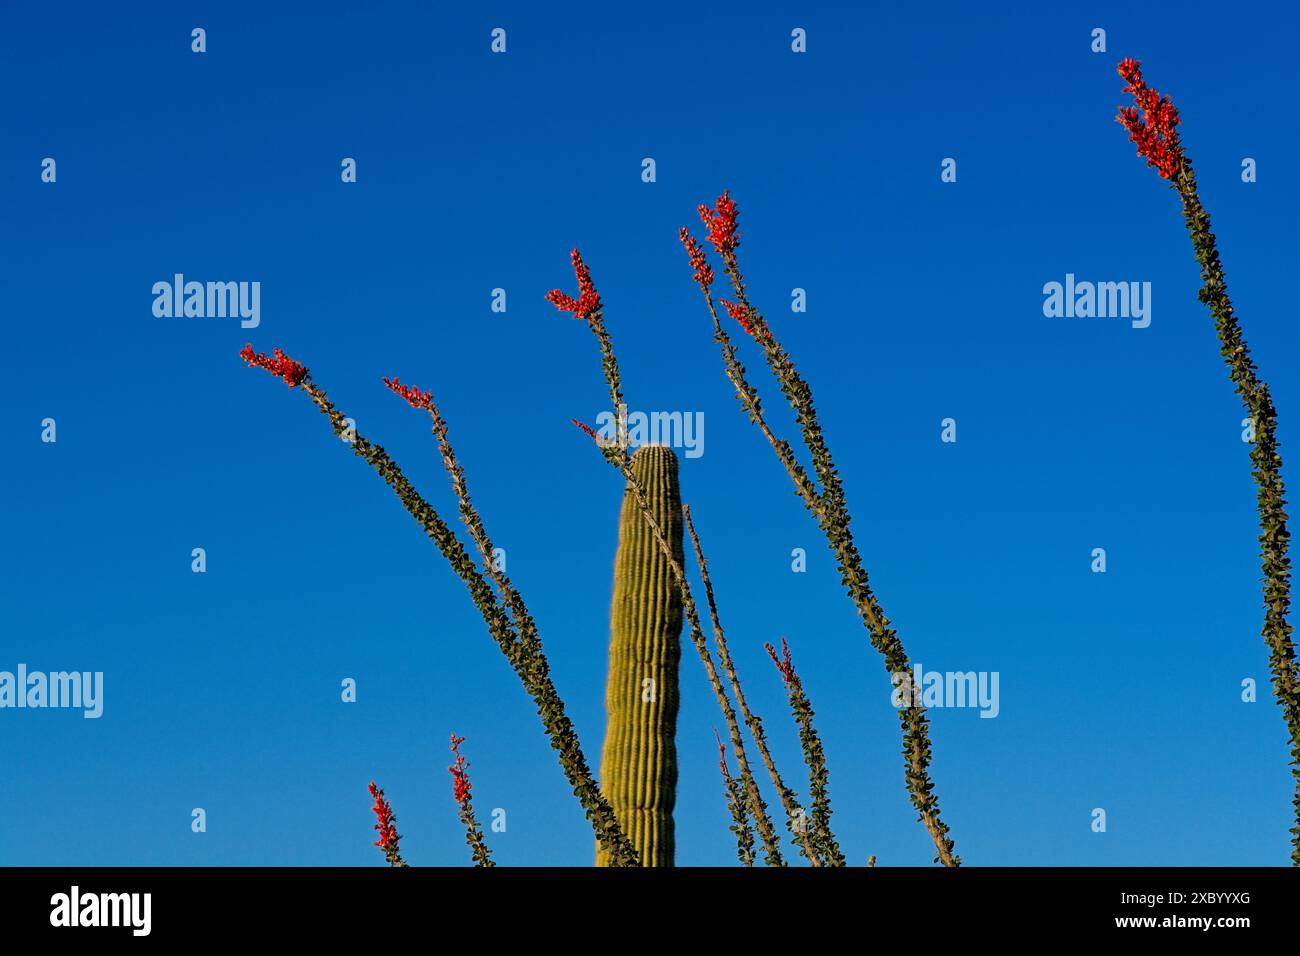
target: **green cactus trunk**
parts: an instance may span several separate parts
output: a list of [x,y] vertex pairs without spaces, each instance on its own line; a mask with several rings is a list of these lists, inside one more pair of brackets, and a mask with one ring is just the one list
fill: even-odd
[[[621,509],[618,548],[615,560],[607,689],[607,730],[602,754],[601,785],[623,830],[636,849],[643,866],[672,866],[674,862],[674,810],[677,775],[675,732],[679,705],[678,674],[683,613],[680,590],[631,490],[626,491]],[[676,454],[665,446],[644,446],[632,456],[632,472],[643,487],[653,515],[673,549],[678,565],[683,566],[683,522]],[[597,846],[596,866],[610,865],[609,855]]]

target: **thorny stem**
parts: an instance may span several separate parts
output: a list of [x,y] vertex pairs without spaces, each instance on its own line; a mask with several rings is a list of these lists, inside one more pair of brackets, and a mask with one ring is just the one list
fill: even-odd
[[467,771],[468,763],[458,749],[465,738],[452,733],[450,737],[450,748],[455,757],[455,762],[448,768],[453,778],[453,796],[458,805],[458,815],[466,830],[466,842],[471,849],[472,857],[478,867],[492,867],[497,866],[492,859],[481,828],[474,814],[471,793],[472,787]]
[[457,498],[460,516],[481,556],[484,569],[509,608],[511,617],[522,643],[532,652],[540,651],[540,638],[537,626],[520,593],[496,561],[493,544],[471,499],[463,468],[459,463],[449,439],[447,423],[430,395],[424,405],[430,414],[443,465],[451,480],[453,490]]
[[[662,529],[652,514],[644,489],[631,470],[629,453],[620,441],[599,446],[605,457],[624,477],[680,589],[691,638],[726,721],[741,780],[746,790],[759,834],[763,842],[766,865],[784,866],[777,837],[748,761],[738,723],[728,695],[720,680],[703,634],[699,616],[687,578]],[[611,339],[603,323],[603,310],[597,298],[591,309],[571,308],[572,299],[556,292],[549,298],[562,310],[571,311],[586,322],[598,342],[602,358],[602,369],[615,410],[625,404],[621,386],[621,375]],[[590,276],[575,249],[572,256],[581,288],[590,289]]]
[[788,441],[776,437],[763,415],[761,401],[758,391],[746,379],[746,371],[738,356],[737,350],[722,326],[716,310],[716,306],[709,287],[701,286],[715,330],[715,340],[719,345],[722,353],[727,376],[735,388],[742,406],[770,444],[795,485],[795,491],[819,519],[823,509],[814,484],[798,461]]
[[[849,516],[840,480],[822,433],[809,388],[771,332],[760,313],[750,304],[732,241],[718,248],[752,336],[762,347],[769,366],[792,409],[823,489],[818,491],[785,442],[775,440],[768,429],[759,424],[835,554],[842,581],[890,675],[910,669],[907,653],[872,591],[850,528]],[[947,824],[943,822],[929,771],[932,752],[927,715],[922,705],[913,701],[899,710],[906,784],[912,803],[937,850],[936,861],[946,866],[960,866]],[[757,423],[757,392],[746,378],[726,332],[720,324],[706,282],[699,282],[708,303],[729,379],[736,388],[743,407]]]
[[768,642],[765,648],[781,675],[788,692],[789,703],[799,729],[801,746],[809,773],[809,793],[812,809],[810,824],[819,853],[833,866],[845,866],[846,862],[831,829],[831,812],[829,796],[829,777],[823,744],[813,725],[814,711],[793,664],[787,641],[782,637],[782,657],[778,658],[775,648]]
[[1291,570],[1285,490],[1277,434],[1277,415],[1268,386],[1258,376],[1229,294],[1209,216],[1200,200],[1192,167],[1184,154],[1181,173],[1175,181],[1204,283],[1198,298],[1210,308],[1231,379],[1255,428],[1255,441],[1250,452],[1259,513],[1264,609],[1263,637],[1268,648],[1274,694],[1283,711],[1290,738],[1291,772],[1296,790],[1292,799],[1297,823],[1292,828],[1292,864],[1300,867],[1300,682],[1297,677],[1296,653],[1289,621]]
[[335,434],[349,441],[353,454],[367,462],[391,488],[403,505],[431,539],[466,586],[488,629],[534,702],[552,746],[557,751],[562,769],[592,826],[597,840],[610,851],[614,866],[638,866],[637,853],[623,833],[612,810],[591,773],[573,725],[549,674],[549,663],[539,643],[520,641],[509,619],[458,538],[432,506],[422,498],[384,449],[351,430],[344,416],[302,368],[294,384],[298,384],[330,422]]
[[1292,864],[1300,867],[1300,683],[1297,679],[1295,649],[1288,617],[1290,605],[1289,531],[1281,460],[1276,432],[1277,417],[1268,386],[1260,380],[1230,298],[1209,215],[1201,202],[1192,165],[1185,154],[1178,129],[1182,119],[1170,98],[1150,87],[1143,79],[1140,62],[1126,57],[1117,68],[1137,106],[1120,108],[1117,120],[1127,129],[1139,155],[1177,190],[1204,284],[1197,297],[1210,309],[1229,374],[1256,431],[1251,453],[1259,514],[1264,606],[1263,637],[1269,650],[1273,689],[1289,731],[1296,825],[1292,827]]
[[747,799],[741,784],[731,775],[726,758],[726,747],[715,729],[714,733],[719,753],[719,766],[724,782],[728,805],[733,821],[730,829],[736,834],[738,857],[743,865],[752,867],[755,856],[753,845],[753,832],[748,820]]
[[685,521],[693,546],[704,590],[720,664],[726,674],[742,716],[759,751],[761,758],[780,797],[787,816],[787,827],[800,846],[802,854],[811,861],[819,858],[806,827],[797,827],[795,822],[804,819],[804,814],[793,790],[785,785],[770,752],[760,717],[752,712],[748,704],[728,647],[724,631],[722,627],[706,559],[694,525],[689,505],[684,505],[683,510]]

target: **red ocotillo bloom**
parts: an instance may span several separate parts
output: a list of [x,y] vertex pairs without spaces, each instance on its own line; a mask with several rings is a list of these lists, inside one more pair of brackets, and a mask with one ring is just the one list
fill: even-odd
[[765,643],[764,647],[780,673],[785,684],[790,685],[798,679],[793,666],[792,659],[787,640],[782,636],[782,654],[779,658],[775,648],[771,643]]
[[589,269],[582,259],[579,250],[575,248],[570,252],[575,273],[579,286],[579,298],[575,299],[558,289],[554,289],[546,295],[546,299],[551,302],[560,310],[573,313],[576,318],[585,320],[600,312],[603,304],[591,278]]
[[471,788],[471,784],[466,770],[467,764],[464,757],[459,751],[459,745],[464,742],[464,737],[452,734],[450,738],[450,747],[455,757],[455,763],[448,769],[453,778],[453,791],[454,799],[459,803],[463,803],[468,800]]
[[401,384],[398,378],[391,379],[383,378],[383,382],[388,388],[408,402],[413,408],[430,410],[432,403],[432,394],[428,391],[421,391],[418,387]]
[[400,837],[396,828],[396,818],[390,803],[384,799],[384,793],[373,780],[367,789],[376,802],[372,808],[378,820],[374,827],[381,837],[373,843],[384,850],[387,860],[391,866],[403,866],[407,865],[400,855],[399,848]]
[[771,330],[765,327],[761,332],[757,332],[750,320],[748,310],[745,306],[725,299],[719,299],[720,303],[724,306],[731,318],[738,322],[746,333],[757,340],[771,339]]
[[687,252],[690,264],[694,272],[694,279],[703,291],[707,291],[714,279],[714,273],[707,261],[704,249],[684,225],[679,230],[679,238]]
[[593,427],[575,418],[571,420],[572,424],[589,437],[599,446],[603,448],[607,443]]
[[738,229],[738,209],[736,203],[729,196],[729,192],[725,191],[716,199],[714,210],[710,210],[706,204],[699,204],[698,211],[701,219],[709,231],[708,238],[719,254],[725,258],[731,255],[738,246],[740,235]]
[[1148,165],[1157,168],[1161,177],[1170,180],[1176,179],[1183,165],[1183,152],[1177,128],[1180,122],[1178,111],[1168,96],[1162,96],[1147,85],[1143,79],[1139,61],[1126,57],[1117,67],[1118,74],[1128,83],[1123,92],[1134,94],[1136,107],[1120,107],[1117,119],[1129,132],[1131,141],[1136,144],[1139,155],[1147,159]]
[[260,367],[283,379],[288,387],[296,387],[307,376],[307,368],[286,355],[278,348],[273,349],[273,356],[255,352],[250,343],[241,350],[240,355],[250,367]]
[[495,866],[474,813],[471,798],[471,785],[467,770],[468,764],[458,748],[466,739],[453,733],[450,737],[450,748],[455,757],[455,761],[449,768],[453,781],[453,796],[458,805],[460,818],[466,829],[466,842],[470,847],[476,865],[486,867]]

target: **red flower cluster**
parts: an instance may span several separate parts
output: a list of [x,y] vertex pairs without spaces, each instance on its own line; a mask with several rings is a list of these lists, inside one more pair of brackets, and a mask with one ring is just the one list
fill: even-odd
[[432,396],[430,391],[420,391],[417,387],[401,384],[398,378],[389,379],[384,377],[383,383],[391,390],[407,401],[413,408],[430,410],[432,405]]
[[698,207],[700,218],[709,231],[708,238],[720,255],[728,258],[739,245],[738,218],[738,210],[736,204],[729,196],[729,191],[725,191],[715,202],[715,209],[711,211],[706,205],[702,204]]
[[373,844],[389,853],[396,853],[398,846],[399,836],[396,829],[395,818],[391,806],[384,798],[384,792],[372,781],[368,788],[371,795],[376,801],[372,809],[376,816],[378,821],[374,828],[380,835],[380,839]]
[[546,295],[546,299],[562,311],[572,312],[576,318],[586,320],[600,311],[603,304],[591,278],[589,269],[583,261],[578,249],[574,248],[571,253],[571,257],[580,292],[579,298],[575,299],[557,289],[553,290]]
[[307,376],[307,370],[304,366],[287,356],[279,348],[273,349],[273,356],[255,352],[249,343],[240,351],[240,357],[245,360],[249,367],[260,367],[283,379],[288,387],[296,387]]
[[683,226],[679,230],[679,237],[688,254],[690,264],[694,271],[694,279],[703,291],[707,291],[714,280],[714,272],[707,262],[706,255],[702,247],[696,239],[692,236],[687,228]]
[[453,777],[453,794],[457,803],[465,803],[470,797],[471,784],[466,769],[468,765],[458,749],[459,745],[464,742],[465,737],[459,737],[453,733],[450,737],[451,750],[456,756],[455,763],[448,768]]
[[720,301],[730,316],[740,324],[748,334],[753,335],[753,330],[749,323],[747,315],[747,311],[744,306],[722,298]]
[[722,298],[720,301],[730,316],[740,324],[746,333],[758,340],[771,339],[771,332],[767,330],[760,336],[750,322],[747,308],[740,304],[731,302]]
[[605,444],[596,430],[582,421],[575,419],[570,420],[575,426],[599,445]]
[[1177,130],[1180,120],[1177,110],[1168,96],[1162,96],[1155,90],[1147,86],[1142,77],[1139,61],[1126,57],[1117,67],[1118,73],[1128,84],[1123,92],[1134,94],[1136,107],[1121,107],[1117,119],[1129,132],[1131,141],[1135,143],[1139,155],[1147,159],[1148,165],[1157,168],[1161,177],[1170,180],[1176,178],[1183,165],[1183,152]]
[[783,680],[788,686],[797,680],[797,678],[786,639],[782,636],[782,657],[778,658],[775,648],[771,643],[766,643],[764,647],[782,675]]

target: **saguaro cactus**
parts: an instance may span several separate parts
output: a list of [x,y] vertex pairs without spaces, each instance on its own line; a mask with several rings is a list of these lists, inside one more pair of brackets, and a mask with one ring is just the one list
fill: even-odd
[[[683,612],[680,590],[631,490],[625,493],[620,513],[619,540],[615,561],[606,703],[607,727],[601,766],[602,788],[625,834],[635,847],[643,866],[672,866],[674,859],[674,810],[677,773],[675,734],[679,703],[678,673]],[[676,454],[665,446],[644,446],[632,456],[632,472],[645,491],[653,515],[672,547],[679,567],[683,560],[683,523]],[[598,844],[596,865],[610,865],[609,854]]]

